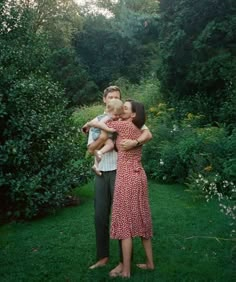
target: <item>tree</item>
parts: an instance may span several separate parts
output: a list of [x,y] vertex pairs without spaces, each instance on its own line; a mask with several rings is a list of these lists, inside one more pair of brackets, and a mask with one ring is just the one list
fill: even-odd
[[[114,17],[107,17],[100,15],[86,15],[83,30],[77,33],[75,40],[75,46],[78,57],[83,65],[87,66],[89,74],[93,78],[100,88],[104,88],[112,81],[118,79],[121,75],[135,83],[139,82],[141,78],[147,76],[152,70],[150,66],[156,57],[157,44],[155,44],[157,37],[157,27],[158,17],[156,13],[148,14],[142,10],[144,5],[140,6],[141,11],[137,11],[130,9],[125,2],[119,2],[116,6],[112,4],[109,11],[113,13]],[[105,6],[108,10],[108,4],[112,2],[107,1]]]
[[67,108],[68,102],[62,89],[46,72],[46,61],[52,56],[47,39],[43,33],[35,32],[31,21],[32,17],[31,9],[26,9],[15,1],[5,1],[1,6],[0,46],[1,50],[0,57],[0,137],[0,213],[7,213],[11,216],[18,217],[33,217],[49,208],[61,206],[74,185],[85,181],[86,173],[81,172],[86,166],[82,157],[83,152],[79,150],[79,139],[75,137],[75,129],[70,119],[71,113]]
[[57,50],[55,49],[47,62],[48,71],[56,82],[57,80],[65,90],[66,97],[69,99],[69,107],[79,106],[92,103],[96,101],[100,100],[100,93],[97,86],[91,78],[88,73],[78,60],[76,56],[75,52],[73,48],[65,47]]
[[235,34],[236,18],[235,14],[236,10],[236,2],[231,0],[221,1],[217,0],[197,1],[188,0],[180,1],[172,1],[164,0],[160,2],[161,19],[160,24],[160,50],[162,59],[160,64],[159,73],[161,77],[162,87],[167,99],[173,104],[177,102],[184,103],[187,111],[207,113],[209,121],[219,120],[218,114],[223,103],[231,96],[232,86],[235,87],[236,61],[235,51],[236,38]]

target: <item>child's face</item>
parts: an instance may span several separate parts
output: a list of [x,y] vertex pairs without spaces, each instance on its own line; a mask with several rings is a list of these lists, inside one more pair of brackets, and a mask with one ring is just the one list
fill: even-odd
[[112,113],[111,114],[112,120],[118,120],[119,119],[121,114],[119,113],[114,112]]
[[112,111],[111,114],[112,120],[118,120],[121,116],[123,113],[123,108],[115,111]]

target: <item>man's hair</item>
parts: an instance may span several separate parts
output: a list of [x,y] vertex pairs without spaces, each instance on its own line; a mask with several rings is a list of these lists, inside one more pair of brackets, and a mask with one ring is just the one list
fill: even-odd
[[133,124],[139,128],[141,128],[145,123],[146,118],[144,106],[143,104],[138,102],[131,99],[127,99],[126,101],[131,103],[131,109],[133,113],[136,113],[136,115],[132,120]]
[[112,99],[107,103],[106,110],[108,112],[112,112],[110,111],[114,112],[113,111],[118,114],[124,113],[123,112],[123,102],[121,100],[117,99]]
[[105,97],[110,93],[118,91],[120,94],[121,97],[121,91],[119,87],[114,85],[112,86],[107,87],[104,91],[103,97]]

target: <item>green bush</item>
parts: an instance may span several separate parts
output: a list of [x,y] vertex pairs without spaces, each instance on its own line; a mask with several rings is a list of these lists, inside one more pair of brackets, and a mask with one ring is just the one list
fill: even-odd
[[53,83],[49,77],[43,77],[39,75],[31,75],[26,79],[18,80],[10,89],[6,105],[5,126],[3,134],[4,140],[0,147],[1,162],[3,178],[1,190],[2,192],[1,203],[7,203],[7,207],[8,215],[16,217],[24,217],[31,218],[52,208],[62,206],[68,193],[77,185],[85,182],[89,176],[89,171],[86,163],[78,160],[83,160],[83,153],[80,148],[81,137],[75,137],[79,134],[71,119],[71,113],[66,109],[67,101],[64,97],[64,92],[60,90],[57,84]]
[[179,136],[181,133],[179,126],[173,119],[174,109],[168,108],[166,104],[162,103],[158,103],[156,107],[151,107],[148,112],[149,127],[153,135],[153,139],[144,147],[143,156],[143,162],[147,173],[153,178],[161,182],[182,182],[186,175],[186,170],[185,165],[181,159],[177,147]]
[[146,78],[142,80],[141,80],[139,84],[132,84],[127,80],[122,77],[113,83],[119,86],[122,92],[122,98],[123,102],[126,99],[130,98],[138,101],[144,104],[145,108],[148,109],[162,100],[160,90],[160,85],[159,80],[153,77]]
[[228,131],[225,127],[213,126],[198,127],[201,122],[201,116],[189,113],[184,120],[177,123],[174,118],[174,109],[168,109],[165,104],[161,104],[151,108],[149,114],[151,117],[150,122],[150,126],[153,136],[153,140],[144,147],[144,152],[143,157],[146,170],[149,175],[158,181],[173,182],[184,182],[188,179],[200,173],[206,175],[209,173],[216,173],[221,175],[222,179],[229,181],[236,181],[235,175],[236,159],[235,154],[236,150],[235,135],[235,131],[229,136]]

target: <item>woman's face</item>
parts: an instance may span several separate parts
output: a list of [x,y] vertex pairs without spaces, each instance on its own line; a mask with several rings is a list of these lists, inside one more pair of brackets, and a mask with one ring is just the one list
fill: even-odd
[[132,111],[131,107],[131,103],[128,101],[127,100],[124,104],[123,109],[123,114],[121,116],[122,119],[125,120],[133,118],[135,115]]

